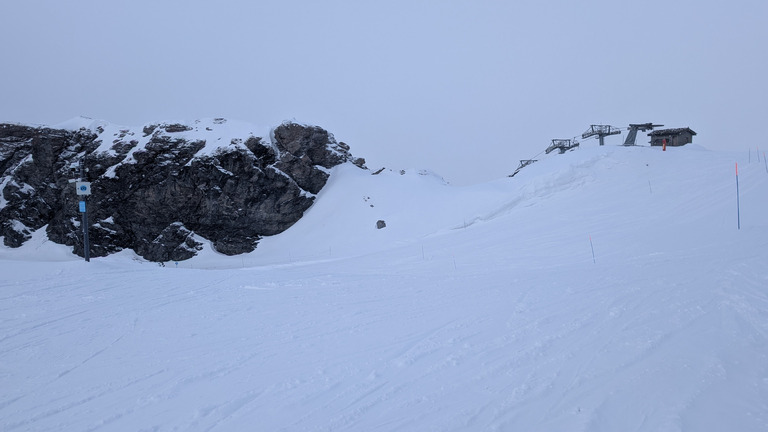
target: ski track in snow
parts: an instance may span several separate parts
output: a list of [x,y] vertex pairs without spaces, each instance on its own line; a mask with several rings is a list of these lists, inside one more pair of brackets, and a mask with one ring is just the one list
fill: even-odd
[[[242,257],[201,259],[163,268],[118,256],[91,261],[34,261],[0,257],[0,426],[5,431],[42,430],[228,431],[233,430],[313,431],[535,430],[558,431],[762,431],[768,429],[768,218],[768,174],[750,165],[743,167],[743,230],[733,229],[732,177],[711,174],[731,159],[708,152],[673,148],[668,154],[637,148],[567,154],[526,168],[514,179],[457,191],[430,182],[419,208],[397,209],[399,188],[388,189],[364,177],[350,185],[337,179],[294,230],[269,240],[247,259],[267,263],[248,266]],[[356,237],[367,246],[336,242],[339,236],[356,235],[357,220],[345,219],[365,215],[369,230]],[[457,213],[436,215],[423,223],[412,215],[429,208]],[[386,230],[376,231],[370,225],[380,211],[389,215]],[[383,183],[419,185],[406,177],[392,176]],[[303,236],[312,259],[299,259]],[[592,237],[597,258],[593,264],[588,236]]]

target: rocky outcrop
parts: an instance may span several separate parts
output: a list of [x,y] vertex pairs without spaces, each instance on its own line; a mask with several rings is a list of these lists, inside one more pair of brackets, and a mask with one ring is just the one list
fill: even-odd
[[83,255],[78,198],[70,181],[79,177],[79,163],[83,159],[92,193],[87,199],[91,256],[103,256],[127,248],[152,261],[184,260],[193,256],[202,248],[202,241],[209,240],[216,251],[229,255],[253,251],[261,237],[280,233],[295,223],[311,205],[328,178],[332,167],[348,161],[364,168],[364,160],[352,158],[347,146],[320,127],[286,123],[273,129],[266,138],[251,132],[234,132],[223,118],[191,124],[152,124],[139,129],[119,128],[99,121],[77,129],[56,129],[4,124],[0,126],[0,233],[6,246],[17,247],[23,244],[35,230],[46,227],[49,240],[72,246],[75,253]]

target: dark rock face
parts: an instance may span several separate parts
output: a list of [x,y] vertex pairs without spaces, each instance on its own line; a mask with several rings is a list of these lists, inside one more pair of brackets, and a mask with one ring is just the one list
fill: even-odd
[[319,127],[287,123],[274,128],[270,142],[253,135],[236,138],[207,150],[210,137],[197,131],[204,128],[207,133],[227,122],[216,118],[210,125],[157,124],[134,130],[125,129],[111,134],[102,126],[73,131],[0,124],[0,233],[6,246],[17,247],[30,238],[31,232],[46,226],[49,240],[72,246],[75,253],[83,255],[78,197],[69,181],[80,174],[72,169],[84,158],[92,193],[87,199],[91,256],[102,256],[128,248],[153,261],[183,260],[194,256],[202,247],[201,240],[209,240],[216,251],[229,255],[253,251],[262,236],[278,234],[293,225],[311,205],[328,178],[330,167],[349,161],[364,169],[364,160],[352,158],[347,146]]

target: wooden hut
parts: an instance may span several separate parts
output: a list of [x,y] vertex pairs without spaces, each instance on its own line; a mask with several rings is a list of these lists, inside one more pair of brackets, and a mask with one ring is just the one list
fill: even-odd
[[692,137],[697,133],[687,127],[685,128],[663,129],[653,131],[647,134],[651,139],[650,144],[653,146],[662,146],[666,140],[666,146],[681,146],[692,142]]

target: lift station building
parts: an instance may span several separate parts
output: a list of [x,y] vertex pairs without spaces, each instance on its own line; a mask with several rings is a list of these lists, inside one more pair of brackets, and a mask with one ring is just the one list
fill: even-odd
[[666,141],[666,146],[682,146],[692,142],[692,137],[697,133],[691,129],[687,127],[685,128],[663,129],[653,131],[647,134],[651,139],[650,144],[653,146],[663,146]]

